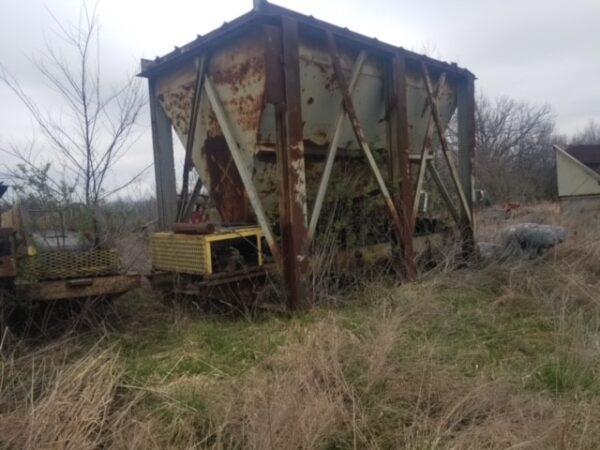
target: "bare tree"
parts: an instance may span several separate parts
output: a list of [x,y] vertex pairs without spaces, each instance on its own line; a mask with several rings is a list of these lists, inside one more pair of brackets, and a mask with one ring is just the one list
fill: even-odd
[[476,119],[476,140],[477,144],[476,161],[478,177],[481,187],[486,190],[492,201],[504,201],[514,199],[530,199],[552,196],[555,189],[554,167],[555,161],[552,146],[554,127],[552,109],[547,105],[534,105],[501,96],[493,101],[480,94],[477,100]]
[[[139,136],[136,132],[137,119],[144,105],[144,99],[138,81],[132,76],[123,86],[110,90],[102,84],[99,44],[99,25],[96,5],[90,9],[84,1],[76,24],[65,24],[52,15],[62,47],[48,42],[42,56],[32,58],[33,65],[59,96],[62,113],[42,110],[39,103],[24,90],[16,77],[0,64],[0,80],[12,90],[27,109],[44,137],[54,157],[41,161],[40,154],[33,151],[31,147],[23,148],[15,147],[0,149],[17,160],[17,167],[10,167],[6,170],[15,181],[25,187],[34,179],[46,183],[49,192],[76,196],[89,208],[94,208],[107,196],[124,188],[141,175],[140,173],[107,190],[107,176],[129,150]],[[75,56],[70,58],[64,54],[70,50]]]
[[570,141],[571,144],[589,144],[600,145],[600,123],[598,123],[592,119],[587,124],[581,131],[575,133]]

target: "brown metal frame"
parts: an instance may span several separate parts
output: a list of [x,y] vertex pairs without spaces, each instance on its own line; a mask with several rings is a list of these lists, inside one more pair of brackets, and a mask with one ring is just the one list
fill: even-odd
[[474,167],[475,147],[476,143],[475,138],[475,88],[474,84],[475,78],[473,75],[463,78],[458,87],[457,102],[458,124],[458,149],[459,169],[458,173],[464,192],[468,193],[467,200],[467,205],[470,212],[470,217],[463,213],[460,217],[460,226],[462,234],[463,244],[463,256],[466,258],[477,257],[477,250],[474,237],[475,221],[473,214],[474,182],[475,176]]
[[421,64],[422,72],[428,97],[429,104],[433,121],[437,130],[438,136],[441,146],[443,156],[448,166],[451,177],[459,197],[461,209],[461,213],[468,223],[472,223],[472,218],[469,203],[465,194],[458,172],[451,159],[449,146],[445,135],[445,131],[440,118],[437,103],[437,99],[434,95],[428,70],[426,65],[423,61]]
[[[347,116],[384,199],[398,239],[404,273],[407,280],[416,279],[416,264],[412,243],[420,190],[427,170],[431,176],[463,234],[465,255],[474,250],[471,204],[472,180],[472,160],[474,149],[474,76],[468,71],[399,49],[273,5],[262,3],[260,7],[226,27],[155,62],[145,62],[143,75],[149,78],[160,221],[162,229],[170,229],[171,209],[177,209],[177,218],[185,220],[201,185],[197,184],[189,197],[187,175],[191,167],[191,153],[195,131],[194,124],[190,125],[186,146],[186,155],[181,201],[178,207],[165,197],[167,192],[173,192],[171,175],[164,173],[172,171],[172,145],[168,120],[158,105],[154,89],[154,77],[167,66],[197,58],[197,74],[192,115],[192,122],[197,116],[201,92],[205,93],[221,127],[232,157],[250,201],[284,281],[290,310],[308,306],[309,245],[314,236],[318,219],[336,155],[335,137],[340,133],[343,120]],[[241,31],[258,20],[263,29],[267,83],[265,102],[275,107],[277,136],[276,162],[279,181],[280,241],[276,240],[267,220],[244,155],[235,139],[226,114],[206,69],[208,52],[216,40]],[[333,141],[330,145],[315,204],[308,224],[299,58],[299,30],[302,26],[322,34],[327,43],[338,86],[342,95],[342,107],[336,118]],[[393,189],[390,191],[373,156],[352,100],[352,92],[362,66],[369,54],[381,59],[388,64],[388,110],[390,165]],[[409,64],[414,68],[415,64],[421,70],[426,89],[431,117],[419,159],[416,186],[412,182],[407,110],[406,69]],[[459,166],[455,168],[436,102],[447,79],[458,80],[457,104],[459,124]],[[456,208],[431,158],[434,130],[461,204]],[[352,75],[348,82],[342,70],[337,49],[339,41],[354,43],[359,49]],[[434,92],[429,73],[431,68],[439,75]]]
[[[155,79],[148,79],[149,93],[149,105],[151,121],[156,190],[157,197],[158,217],[158,226],[159,230],[169,230],[176,220],[177,214],[177,199],[175,169],[171,123],[159,102],[156,91],[156,83]],[[148,64],[148,61],[142,61],[142,69]]]
[[291,310],[309,306],[308,291],[309,255],[304,151],[299,58],[299,28],[297,20],[281,17],[281,41],[282,81],[284,105],[280,104],[276,112],[276,125],[278,137],[277,150],[277,163],[280,182],[279,189],[280,203],[280,227],[282,251],[282,273],[287,293],[288,305]]
[[[415,224],[418,212],[420,192],[423,184],[428,163],[428,158],[431,153],[433,145],[433,141],[434,123],[430,117],[420,155],[418,173],[412,203],[412,223]],[[445,83],[446,73],[442,72],[437,83],[436,94],[428,101],[427,106],[430,109],[431,100],[436,103]]]
[[400,52],[396,52],[391,59],[392,106],[393,110],[390,117],[390,151],[392,171],[392,178],[399,188],[399,194],[396,200],[402,213],[403,225],[402,232],[399,236],[400,248],[402,252],[402,260],[406,277],[410,281],[415,280],[417,273],[415,256],[413,246],[413,240],[414,228],[411,216],[412,188],[410,172],[410,148],[408,122],[406,76],[406,56]]

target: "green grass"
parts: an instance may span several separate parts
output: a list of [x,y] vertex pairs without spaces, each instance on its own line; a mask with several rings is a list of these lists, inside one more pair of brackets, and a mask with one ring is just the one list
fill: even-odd
[[[526,424],[521,435],[528,436],[530,422],[543,431],[549,416],[557,428],[563,415],[574,413],[573,426],[587,427],[584,405],[594,408],[600,398],[600,358],[596,349],[600,330],[600,315],[576,302],[556,303],[566,296],[556,295],[554,279],[540,277],[533,291],[524,283],[508,283],[500,272],[471,270],[439,275],[414,284],[370,283],[332,303],[292,317],[270,314],[234,318],[166,307],[145,292],[120,300],[121,329],[100,341],[114,351],[125,374],[119,385],[119,401],[143,393],[131,411],[136,420],[156,420],[152,426],[172,435],[174,449],[184,445],[183,436],[230,438],[243,449],[246,430],[273,418],[274,431],[289,432],[285,420],[298,421],[294,443],[301,439],[305,426],[316,431],[321,417],[334,428],[324,433],[320,448],[355,448],[355,425],[361,430],[359,445],[373,440],[382,448],[395,448],[399,438],[410,448],[443,448],[462,432],[480,432],[489,422],[490,430],[507,425],[513,435],[514,419]],[[488,448],[486,442],[482,437],[481,448]],[[331,417],[345,417],[340,423]],[[256,433],[270,433],[260,427]],[[597,438],[592,429],[590,442]]]
[[[416,357],[424,348],[437,364],[444,365],[467,377],[485,376],[491,379],[502,379],[529,389],[545,391],[553,394],[573,392],[595,395],[600,386],[593,370],[580,370],[572,356],[566,360],[557,345],[558,327],[557,319],[534,297],[526,293],[508,295],[503,280],[489,273],[458,272],[449,276],[443,276],[431,286],[414,287],[369,286],[351,295],[364,300],[349,302],[334,308],[319,308],[291,319],[268,315],[251,320],[210,317],[195,313],[178,323],[174,323],[159,316],[119,337],[127,368],[127,375],[141,383],[152,381],[160,383],[183,376],[203,375],[217,378],[240,377],[250,369],[259,365],[289,341],[294,329],[312,326],[328,315],[334,315],[341,326],[358,337],[368,335],[375,309],[385,305],[391,310],[406,308],[423,294],[429,304],[418,317],[402,325],[408,338],[395,352],[399,358]],[[584,326],[590,328],[598,324],[589,320]],[[418,289],[416,295],[409,295],[411,289]],[[374,298],[363,301],[375,292]]]
[[550,361],[546,362],[536,371],[534,380],[532,384],[535,387],[546,391],[555,395],[570,393],[577,396],[589,396],[596,397],[600,392],[600,379],[597,372],[584,360],[575,354],[562,354],[553,356]]
[[[301,346],[314,345],[315,359],[338,358],[336,367],[342,367],[348,388],[358,399],[358,405],[371,423],[369,428],[384,448],[394,448],[398,424],[408,427],[406,439],[423,443],[412,448],[443,448],[442,442],[428,434],[438,418],[436,407],[452,412],[472,387],[478,389],[489,384],[504,386],[524,401],[541,398],[540,409],[549,404],[568,411],[581,403],[594,404],[600,399],[600,357],[596,355],[596,336],[600,335],[600,316],[585,310],[575,301],[559,306],[555,290],[563,287],[542,267],[533,267],[542,273],[530,287],[531,272],[518,273],[507,283],[506,269],[459,271],[428,278],[419,283],[397,286],[392,283],[371,283],[342,297],[334,304],[322,305],[292,318],[270,314],[234,318],[207,315],[196,312],[174,312],[151,299],[138,298],[136,311],[147,307],[147,316],[113,337],[120,349],[128,383],[158,392],[142,404],[145,414],[154,414],[166,428],[184,422],[202,434],[212,433],[224,405],[234,405],[238,396],[261,405],[262,396],[271,396],[270,390],[255,381],[265,377],[275,383],[282,383],[281,378],[294,376],[296,357],[308,364]],[[465,403],[465,422],[455,426],[473,427],[488,414],[494,414],[495,393],[484,390],[480,410],[469,410],[470,402]],[[332,434],[322,448],[353,448],[355,436],[347,430]],[[379,347],[391,344],[377,333],[393,333],[393,342],[382,370],[376,367]],[[423,401],[433,403],[419,411],[413,392],[423,389]],[[391,367],[395,373],[368,379],[371,368],[384,371]],[[325,385],[331,383],[326,372],[313,375]],[[350,341],[329,355],[329,345],[335,350],[341,338]],[[323,342],[312,342],[309,336],[324,336]],[[342,331],[324,332],[322,327],[336,327]],[[431,421],[420,431],[418,424],[420,420]],[[457,399],[452,399],[454,385],[459,391]],[[282,401],[279,393],[274,403]],[[500,424],[504,413],[499,410]]]
[[127,374],[142,382],[154,378],[166,380],[183,375],[208,374],[219,376],[238,376],[277,350],[284,342],[285,329],[288,325],[280,319],[264,320],[260,322],[236,321],[222,321],[212,318],[197,317],[182,324],[157,323],[131,331],[121,341],[127,367]]
[[228,317],[203,313],[191,310],[178,312],[179,320],[175,320],[173,308],[161,304],[154,296],[146,296],[142,293],[123,300],[120,306],[125,316],[129,315],[137,320],[121,331],[113,334],[111,343],[116,342],[125,358],[127,376],[139,383],[154,382],[162,383],[183,376],[204,375],[218,377],[239,377],[284,346],[292,328],[307,326],[317,320],[320,314],[305,313],[297,315],[292,319],[267,313],[251,317]]

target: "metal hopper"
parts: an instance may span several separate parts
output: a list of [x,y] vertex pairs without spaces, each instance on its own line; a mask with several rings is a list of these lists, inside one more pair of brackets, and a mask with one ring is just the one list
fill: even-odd
[[[169,230],[174,222],[187,220],[202,184],[208,189],[212,204],[211,220],[229,227],[258,223],[288,289],[291,308],[303,303],[313,243],[324,230],[339,195],[352,205],[335,213],[337,218],[346,215],[347,229],[336,237],[344,251],[393,241],[400,249],[406,278],[416,275],[413,245],[420,195],[428,181],[432,184],[461,233],[467,253],[472,247],[473,234],[471,204],[474,133],[474,77],[469,71],[404,50],[265,2],[255,2],[254,10],[187,45],[153,61],[143,61],[143,75],[149,80],[160,227]],[[171,127],[187,150],[181,189],[176,186]],[[445,131],[456,112],[458,137],[456,165]],[[377,219],[371,229],[367,229],[360,210]],[[189,171],[194,167],[200,176],[195,186],[190,186]],[[445,176],[437,170],[442,162]]]

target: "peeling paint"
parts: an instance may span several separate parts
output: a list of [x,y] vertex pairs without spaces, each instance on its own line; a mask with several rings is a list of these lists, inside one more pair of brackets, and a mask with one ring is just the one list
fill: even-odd
[[[237,141],[248,162],[250,172],[268,218],[274,225],[279,219],[279,189],[276,165],[276,148],[275,107],[265,103],[266,87],[266,63],[264,43],[261,33],[256,30],[236,40],[231,40],[211,52],[207,72],[217,90],[234,130]],[[292,194],[297,202],[303,206],[305,218],[316,193],[324,165],[324,160],[332,138],[336,112],[342,100],[324,39],[312,33],[301,33],[299,51],[303,137],[303,141],[291,147],[291,169],[296,175]],[[224,171],[225,156],[220,156],[220,152],[228,152],[225,147],[210,144],[222,140],[222,131],[206,99],[201,98],[192,158],[201,178],[212,192],[222,222],[249,221],[253,219],[239,182],[233,175],[231,165]],[[386,120],[385,61],[370,54],[361,71],[352,98],[364,135],[360,137],[368,143],[386,183],[390,183],[388,124]],[[386,203],[382,198],[369,194],[377,191],[377,187],[348,119],[346,117],[331,180],[325,204],[332,205],[336,196],[344,196],[353,204],[362,204],[365,211]],[[159,84],[160,101],[182,142],[187,140],[194,84],[194,64],[189,64],[163,76]],[[419,155],[425,136],[429,115],[426,90],[420,72],[410,69],[407,73],[407,103],[410,152]],[[446,83],[440,95],[439,109],[442,122],[446,127],[455,110],[457,85],[451,81]],[[341,70],[349,77],[359,49],[342,45],[339,49]],[[385,221],[386,214],[383,208],[380,213]]]

